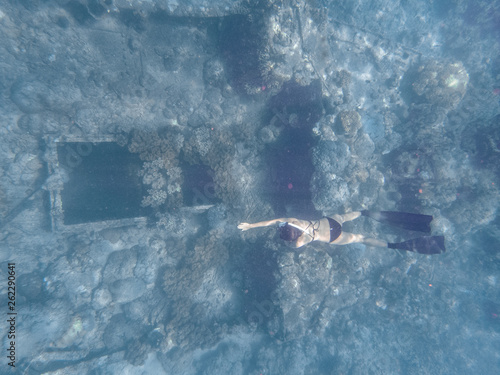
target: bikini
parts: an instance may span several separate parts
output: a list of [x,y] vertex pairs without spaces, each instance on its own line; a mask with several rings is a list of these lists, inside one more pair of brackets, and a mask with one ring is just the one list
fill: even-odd
[[[342,227],[340,223],[333,219],[328,217],[325,218],[329,221],[330,231],[330,240],[329,242],[331,243],[337,239],[340,235],[342,231]],[[288,223],[288,225],[290,225],[302,231],[312,237],[314,241],[316,232],[319,228],[319,220],[317,223],[317,227],[315,227],[312,221],[308,222],[310,223],[305,229],[305,230],[296,225]],[[311,227],[312,229],[312,234],[310,234],[307,230]]]
[[330,229],[330,243],[331,243],[337,239],[340,235],[342,231],[341,232],[342,227],[340,223],[333,219],[328,217],[326,217],[329,223]]

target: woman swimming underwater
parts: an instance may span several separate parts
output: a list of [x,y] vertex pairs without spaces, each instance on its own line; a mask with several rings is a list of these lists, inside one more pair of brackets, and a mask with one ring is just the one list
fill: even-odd
[[338,245],[344,245],[354,243],[362,243],[369,246],[384,247],[416,252],[423,254],[437,254],[445,252],[444,236],[425,236],[398,243],[389,243],[382,240],[366,237],[361,234],[353,234],[342,231],[342,223],[351,221],[361,216],[366,216],[378,221],[409,230],[413,230],[427,233],[431,232],[430,223],[434,217],[427,215],[402,212],[386,211],[375,212],[369,211],[358,211],[342,215],[335,215],[317,220],[310,221],[293,218],[282,218],[254,223],[240,223],[237,227],[243,231],[255,228],[270,226],[279,223],[280,236],[283,240],[294,243],[297,248],[301,247],[313,241],[318,241]]

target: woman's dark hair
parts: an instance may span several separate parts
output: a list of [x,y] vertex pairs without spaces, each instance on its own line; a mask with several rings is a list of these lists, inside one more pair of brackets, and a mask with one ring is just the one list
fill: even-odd
[[286,241],[291,241],[289,242],[295,241],[302,235],[302,231],[292,226],[287,223],[283,224],[285,225],[281,225],[278,227],[280,234],[280,238]]

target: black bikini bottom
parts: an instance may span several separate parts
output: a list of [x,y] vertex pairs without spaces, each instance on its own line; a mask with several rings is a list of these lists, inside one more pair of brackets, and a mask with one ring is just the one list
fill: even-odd
[[340,235],[342,231],[341,228],[342,228],[340,223],[339,223],[335,220],[331,218],[327,217],[330,227],[330,243],[336,240]]

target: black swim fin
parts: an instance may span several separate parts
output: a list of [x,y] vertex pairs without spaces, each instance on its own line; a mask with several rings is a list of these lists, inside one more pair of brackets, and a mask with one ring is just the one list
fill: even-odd
[[377,221],[395,226],[400,228],[428,233],[432,232],[431,231],[430,224],[433,218],[431,215],[416,214],[412,213],[389,211],[370,211],[362,210],[361,214]]
[[388,248],[398,249],[408,251],[410,251],[422,254],[427,254],[427,255],[444,253],[446,251],[444,241],[444,236],[426,236],[418,238],[398,243],[388,243]]

